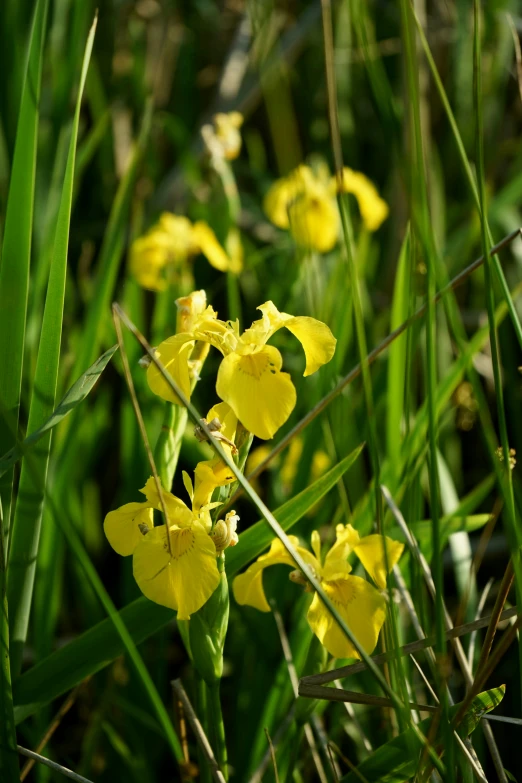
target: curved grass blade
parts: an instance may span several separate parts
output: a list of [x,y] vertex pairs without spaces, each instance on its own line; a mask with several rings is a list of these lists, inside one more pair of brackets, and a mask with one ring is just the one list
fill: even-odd
[[[115,627],[113,619],[106,619],[84,633],[68,645],[53,653],[20,676],[14,684],[15,719],[19,722],[37,711],[44,705],[73,687],[86,677],[107,665],[124,651],[124,642]],[[362,449],[362,445],[301,493],[275,512],[286,531],[314,506],[336,483],[357,458]],[[140,597],[117,614],[135,644],[140,643],[173,620],[174,612]],[[239,544],[227,552],[227,574],[230,578],[266,548],[273,536],[263,521],[258,523],[241,535]],[[241,545],[243,538],[248,543]]]
[[[95,35],[96,18],[88,36],[84,56],[58,216],[35,374],[30,406],[28,427],[29,431],[36,430],[45,423],[54,410],[57,389],[65,289],[76,148],[82,97]],[[8,581],[7,592],[10,611],[11,647],[11,666],[14,673],[20,671],[23,648],[27,635],[32,596],[51,443],[51,433],[49,427],[41,436],[42,442],[33,457],[30,473],[23,463],[12,529],[12,537],[8,559]]]
[[[20,400],[31,250],[41,75],[48,4],[48,0],[39,0],[35,9],[29,42],[27,62],[24,79],[5,222],[0,273],[0,400],[16,423],[13,434],[4,417],[0,416],[0,452],[9,449],[16,441]],[[10,651],[7,594],[7,550],[13,482],[13,473],[9,472],[0,483],[0,755],[0,779],[9,783],[20,779],[12,701]]]
[[87,369],[69,389],[53,412],[45,422],[12,449],[0,458],[0,477],[20,459],[35,446],[42,437],[56,426],[73,411],[75,407],[87,397],[114,354],[118,350],[118,346],[114,345],[108,350]]
[[[41,77],[48,0],[38,0],[36,7],[31,31],[27,63],[22,94],[6,214],[0,271],[0,399],[7,410],[14,418],[18,426],[28,293],[33,217]],[[9,524],[13,477],[9,473],[0,483],[0,498],[2,502],[5,530],[7,536]],[[15,442],[10,429],[0,417],[0,451],[7,451]]]
[[[360,783],[361,779],[365,779],[370,783],[402,783],[414,776],[417,768],[418,759],[411,756],[412,730],[408,729],[394,739],[378,748],[353,771],[343,777],[340,783]],[[502,700],[505,690],[505,685],[480,693],[473,701],[458,731],[460,737],[467,737],[473,732],[483,715],[495,708]],[[431,723],[434,718],[430,717],[419,723],[419,728],[425,737],[429,735]],[[440,725],[433,744],[440,745],[442,737]],[[449,709],[451,717],[457,714],[460,705],[456,705]]]

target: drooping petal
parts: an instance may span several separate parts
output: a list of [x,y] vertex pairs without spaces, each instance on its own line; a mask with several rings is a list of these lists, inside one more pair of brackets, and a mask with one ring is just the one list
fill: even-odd
[[112,548],[119,554],[123,556],[131,555],[143,537],[139,524],[145,525],[149,528],[153,528],[153,512],[148,503],[141,503],[133,502],[124,505],[106,515],[103,526],[105,534]]
[[[194,519],[194,515],[183,501],[164,489],[163,492],[163,498],[169,519],[170,525],[174,524],[183,527],[190,525]],[[158,510],[163,511],[163,505],[161,502],[154,477],[150,477],[147,481],[145,487],[140,491],[145,495],[150,506]]]
[[[385,600],[376,588],[361,578],[349,575],[331,582],[323,582],[323,587],[361,646],[367,654],[371,654],[376,646],[380,631],[385,619]],[[347,638],[320,599],[316,593],[308,612],[307,619],[313,631],[332,656],[339,658],[360,657],[355,648]]]
[[346,193],[352,193],[357,200],[363,221],[368,231],[376,231],[387,217],[389,212],[387,204],[380,196],[375,186],[365,175],[360,172],[356,172],[349,168],[344,168],[342,179],[342,191]]
[[[233,582],[233,593],[238,604],[251,606],[265,612],[271,611],[265,595],[262,580],[262,573],[265,568],[278,564],[283,564],[295,567],[295,563],[284,547],[280,540],[276,538],[272,542],[270,549],[266,554],[262,555],[242,574],[236,577]],[[300,545],[296,536],[289,536],[289,540],[308,565],[318,572],[318,564],[316,558]]]
[[[380,589],[386,589],[387,572],[389,574],[399,560],[405,545],[388,537],[377,534],[373,534],[362,538],[354,548],[354,552],[361,561],[365,569]],[[387,558],[385,557],[383,538],[386,546],[386,552]],[[386,568],[386,558],[387,559],[388,571]]]
[[326,253],[332,250],[338,242],[340,230],[340,218],[336,200],[332,198],[327,187],[317,184],[299,194],[289,206],[288,211],[290,232],[298,245],[316,250],[321,253]]
[[[161,362],[181,389],[184,395],[190,399],[191,389],[191,381],[189,367],[189,358],[194,346],[194,336],[189,333],[182,333],[171,337],[160,344],[156,351],[156,356]],[[166,400],[178,404],[182,404],[153,361],[147,369],[147,379],[150,389],[157,395]]]
[[282,357],[278,350],[271,346],[265,346],[260,350],[243,356],[234,352],[224,358],[219,368],[217,379],[216,390],[219,397],[230,405],[245,428],[261,439],[270,439],[286,421],[290,415],[296,403],[296,392],[289,375],[281,371]]
[[213,230],[203,221],[199,221],[194,224],[193,230],[195,240],[201,252],[212,266],[222,272],[229,270],[233,265],[226,252],[219,242]]
[[170,537],[171,553],[168,549],[165,525],[153,528],[140,542],[134,551],[133,562],[133,571],[137,584],[146,597],[155,602],[178,611],[178,620],[187,620],[204,605],[219,584],[220,578],[216,560],[216,551],[213,541],[197,522],[186,528],[171,528]]
[[334,354],[337,341],[328,326],[319,320],[305,316],[297,316],[285,321],[283,325],[300,341],[304,350],[306,359],[306,365],[304,376],[309,376],[331,360]]

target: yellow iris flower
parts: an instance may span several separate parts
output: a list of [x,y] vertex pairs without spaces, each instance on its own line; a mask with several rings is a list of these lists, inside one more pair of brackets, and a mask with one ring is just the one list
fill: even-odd
[[[300,545],[296,536],[289,537],[295,548],[320,581],[324,590],[334,604],[361,646],[369,654],[373,653],[381,628],[384,622],[386,601],[381,592],[363,578],[351,575],[351,568],[346,558],[352,551],[358,556],[366,570],[381,590],[386,587],[386,568],[382,535],[372,535],[361,538],[351,525],[336,525],[336,542],[322,560],[319,534],[315,530],[312,534],[311,543],[313,554]],[[269,552],[261,556],[245,572],[234,579],[233,590],[236,601],[241,605],[252,606],[264,612],[271,611],[263,588],[262,575],[264,568],[281,563],[295,568],[295,564],[278,538],[272,542]],[[353,645],[348,640],[316,593],[308,610],[307,620],[313,631],[332,656],[339,658],[360,657]],[[384,536],[389,571],[398,562],[404,545]],[[290,576],[293,581],[304,584],[304,575],[295,570]]]
[[[330,176],[324,171],[317,171],[306,165],[301,165],[287,176],[276,181],[267,192],[264,202],[264,209],[268,217],[276,226],[290,231],[297,244],[325,253],[331,251],[338,241],[341,225],[336,196],[338,189],[336,178]],[[352,193],[357,200],[364,225],[368,231],[376,231],[388,215],[388,207],[371,181],[362,173],[344,167],[341,191],[345,193]]]
[[213,116],[213,125],[205,126],[206,130],[203,134],[204,138],[212,153],[216,154],[218,152],[227,160],[232,160],[238,157],[241,149],[242,142],[240,130],[244,120],[243,116],[240,112],[235,111],[227,113],[219,113]]
[[[111,547],[122,556],[133,555],[133,575],[140,589],[148,599],[177,611],[179,620],[187,619],[205,604],[219,584],[220,578],[216,557],[225,547],[237,543],[236,527],[238,518],[233,511],[212,528],[210,510],[220,504],[210,502],[214,489],[233,481],[234,477],[221,460],[211,460],[197,464],[195,472],[195,489],[186,473],[184,479],[192,501],[192,509],[171,493],[163,490],[162,494],[168,517],[168,524],[153,527],[153,509],[164,511],[154,478],[150,477],[142,491],[147,501],[129,503],[107,514],[104,521],[104,530]],[[234,425],[227,406],[222,404],[214,407],[208,415],[222,416],[224,433],[230,435]]]
[[146,288],[157,291],[165,290],[169,283],[191,258],[201,252],[213,267],[221,271],[231,271],[238,273],[242,267],[242,249],[239,237],[233,254],[229,255],[219,242],[213,230],[203,220],[193,223],[186,217],[164,212],[157,223],[143,236],[135,240],[131,247],[129,265],[131,273],[140,285]]
[[[224,355],[217,374],[216,390],[219,397],[228,404],[245,428],[261,439],[270,439],[289,417],[296,403],[296,391],[289,374],[281,371],[282,357],[277,348],[265,344],[278,329],[285,327],[302,343],[306,359],[305,376],[311,375],[333,358],[336,341],[327,325],[313,318],[304,316],[295,317],[279,311],[270,300],[259,307],[262,317],[240,335],[238,323],[220,321],[212,308],[208,307],[196,320],[189,332],[174,335],[159,345],[156,354],[189,399],[191,390],[189,357],[196,341],[212,344]],[[174,402],[179,402],[154,363],[147,370],[148,383],[152,391],[164,399]]]

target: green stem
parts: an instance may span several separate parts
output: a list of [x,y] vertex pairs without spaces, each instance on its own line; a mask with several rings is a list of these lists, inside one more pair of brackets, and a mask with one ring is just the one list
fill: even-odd
[[[193,671],[196,679],[198,715],[202,728],[208,739],[209,726],[208,711],[208,691],[206,683],[197,671]],[[206,757],[198,743],[198,763],[201,783],[211,783],[212,777],[211,771]]]
[[19,780],[20,773],[18,760],[15,724],[13,706],[9,649],[9,635],[8,608],[6,590],[6,566],[4,545],[5,541],[3,527],[2,511],[0,505],[0,595],[1,599],[0,610],[1,614],[0,619],[0,779],[6,783],[14,783]]
[[220,768],[226,781],[228,779],[228,761],[226,744],[225,731],[221,708],[220,693],[220,682],[219,680],[209,685],[211,725],[212,724],[214,750]]

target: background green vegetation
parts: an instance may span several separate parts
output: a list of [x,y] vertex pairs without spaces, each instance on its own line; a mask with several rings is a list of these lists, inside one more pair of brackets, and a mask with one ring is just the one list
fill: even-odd
[[[75,380],[116,341],[109,305],[116,299],[153,344],[175,331],[174,291],[159,295],[141,290],[127,273],[128,245],[166,210],[206,220],[223,240],[230,221],[225,197],[203,154],[199,128],[214,112],[237,109],[245,113],[242,156],[233,163],[242,202],[240,220],[246,267],[239,280],[242,323],[249,326],[258,305],[271,298],[280,310],[322,318],[339,339],[334,361],[303,382],[304,359],[290,334],[276,338],[298,390],[298,405],[275,444],[361,359],[353,312],[359,304],[370,351],[434,292],[522,222],[522,64],[517,53],[522,20],[520,3],[501,0],[483,5],[481,52],[470,0],[414,2],[444,94],[438,89],[406,2],[343,0],[332,6],[339,125],[345,164],[370,176],[390,206],[390,216],[375,236],[363,232],[355,203],[349,202],[354,234],[353,263],[361,282],[357,298],[344,244],[323,258],[296,248],[289,235],[270,226],[261,205],[269,184],[307,158],[333,166],[320,3],[258,0],[122,1],[39,2],[27,79],[25,75],[35,4],[32,0],[4,0],[0,5],[0,229],[3,239],[0,327],[0,390],[6,410],[0,434],[0,457],[15,444],[17,377],[21,377],[19,437],[40,426]],[[179,780],[177,724],[169,681],[179,676],[191,693],[191,670],[171,612],[141,599],[128,560],[116,557],[103,537],[102,522],[106,512],[138,496],[150,472],[126,388],[119,356],[115,356],[88,398],[46,438],[14,472],[15,501],[24,558],[46,493],[39,543],[34,543],[36,570],[27,645],[11,642],[13,692],[19,744],[34,748],[71,688],[82,683],[45,752],[91,780]],[[293,471],[288,470],[288,448],[259,479],[257,489],[272,510],[310,485],[316,453],[325,452],[332,467],[366,440],[362,455],[292,531],[307,540],[313,528],[331,542],[334,523],[351,521],[362,534],[371,530],[376,514],[375,465],[431,562],[437,587],[455,622],[473,619],[487,587],[479,614],[489,614],[511,554],[518,553],[522,496],[518,465],[512,472],[512,486],[494,449],[503,445],[522,455],[521,385],[516,293],[512,319],[499,310],[499,357],[488,339],[488,316],[505,298],[494,272],[478,270],[371,365],[371,390],[356,379],[302,432],[302,450]],[[268,749],[265,728],[274,740],[285,726],[277,752],[280,780],[320,780],[306,743],[296,746],[294,726],[284,721],[295,699],[274,617],[232,603],[222,697],[233,781],[248,781]],[[343,752],[336,760],[342,775],[369,752],[404,728],[389,709],[355,706],[356,723],[341,704],[319,703],[311,720],[316,737],[327,736]],[[302,672],[311,634],[305,619],[307,599],[280,568],[266,574],[267,591],[280,611],[298,673]],[[515,642],[485,685],[508,686],[499,714],[520,717],[520,659]],[[129,359],[151,442],[158,437],[165,407],[146,387],[139,346],[127,339]],[[407,554],[400,563],[425,633],[435,632],[438,619],[417,566]],[[229,317],[226,279],[198,256],[192,268],[195,280],[222,317]],[[520,778],[519,726],[492,723],[505,768]],[[522,244],[515,238],[499,256],[508,289],[516,292],[521,280]],[[172,491],[184,497],[181,472],[210,454],[187,430]],[[409,682],[415,701],[431,701],[412,662],[407,660],[403,671],[390,670],[391,684],[399,694]],[[217,361],[211,354],[194,400],[203,414],[217,401],[213,387]],[[74,116],[86,43],[97,6],[98,23],[79,114]],[[497,779],[480,727],[472,737],[488,777]],[[395,605],[400,643],[415,639],[403,603]],[[3,666],[2,741],[9,738],[8,670]],[[348,689],[380,693],[367,671],[345,681]],[[241,533],[260,517],[250,503],[238,501]],[[454,656],[449,683],[456,702],[464,696],[464,683]],[[27,779],[60,781],[62,777],[38,765]],[[480,102],[474,93],[474,47],[482,72]],[[117,633],[107,615],[123,608],[124,627]],[[5,520],[11,471],[0,479]],[[326,781],[336,779],[327,754],[319,751]],[[483,125],[483,171],[475,139],[480,118]],[[394,537],[402,537],[388,509],[383,522]],[[31,259],[26,315],[24,270]],[[440,551],[431,538],[441,516]],[[470,578],[471,561],[481,555],[479,571]],[[449,100],[455,123],[452,128],[443,99]],[[463,531],[448,543],[447,527]],[[479,214],[486,198],[489,227]],[[481,637],[470,657],[476,666]],[[262,780],[275,779],[270,763]],[[198,758],[189,732],[190,758]],[[24,603],[17,587],[12,604]],[[513,558],[520,591],[520,564]],[[368,416],[368,392],[375,410]],[[441,497],[434,503],[434,479]]]

